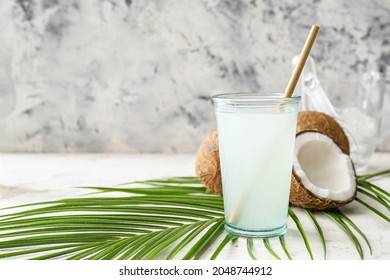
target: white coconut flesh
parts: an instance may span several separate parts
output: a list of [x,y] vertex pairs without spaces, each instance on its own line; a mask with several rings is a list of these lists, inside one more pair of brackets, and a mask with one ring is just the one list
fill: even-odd
[[312,193],[317,196],[323,198],[327,198],[336,201],[345,201],[353,197],[356,191],[356,185],[355,174],[352,162],[349,156],[343,152],[339,146],[330,138],[323,134],[315,132],[305,132],[298,135],[296,139],[293,166],[295,174],[298,176],[303,186]]

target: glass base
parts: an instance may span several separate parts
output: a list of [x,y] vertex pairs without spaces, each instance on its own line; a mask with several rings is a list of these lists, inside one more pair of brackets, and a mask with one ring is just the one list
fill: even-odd
[[287,231],[287,229],[288,229],[286,224],[281,227],[265,230],[261,231],[257,230],[251,230],[241,229],[236,227],[232,225],[227,222],[225,222],[224,229],[229,233],[238,236],[252,238],[265,238],[276,237],[284,235]]

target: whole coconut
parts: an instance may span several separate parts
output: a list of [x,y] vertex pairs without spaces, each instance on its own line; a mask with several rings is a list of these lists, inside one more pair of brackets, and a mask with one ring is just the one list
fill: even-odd
[[218,195],[222,195],[222,182],[221,177],[220,162],[218,140],[218,136],[217,129],[212,129],[202,142],[197,152],[196,159],[196,175],[205,186],[208,191]]

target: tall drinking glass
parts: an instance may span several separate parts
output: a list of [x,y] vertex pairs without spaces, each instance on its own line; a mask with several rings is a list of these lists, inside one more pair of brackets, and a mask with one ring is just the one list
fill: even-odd
[[227,232],[241,236],[262,238],[283,235],[287,230],[287,221],[290,186],[292,171],[292,162],[296,129],[297,114],[300,97],[284,98],[279,94],[271,94],[265,95],[259,94],[233,93],[216,95],[212,97],[216,114],[223,189],[225,216],[225,228]]

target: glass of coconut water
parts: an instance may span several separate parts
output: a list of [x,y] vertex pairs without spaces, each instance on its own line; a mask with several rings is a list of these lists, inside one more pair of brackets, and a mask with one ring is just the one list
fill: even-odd
[[270,95],[238,93],[234,94],[221,94],[213,96],[214,107],[216,115],[223,189],[225,214],[225,228],[227,232],[237,235],[249,237],[259,237],[263,238],[283,235],[287,229],[288,206],[292,168],[292,164],[296,127],[298,106],[300,97],[284,98],[279,94]]

